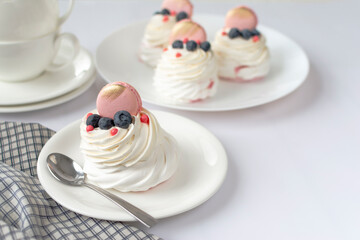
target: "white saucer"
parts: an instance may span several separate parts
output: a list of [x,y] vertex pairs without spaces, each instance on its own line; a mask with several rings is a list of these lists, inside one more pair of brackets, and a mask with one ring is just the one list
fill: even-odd
[[[306,79],[309,69],[309,62],[305,53],[299,45],[286,36],[273,29],[263,26],[259,26],[260,31],[266,36],[269,49],[271,56],[271,71],[269,75],[266,79],[258,82],[247,83],[241,84],[221,81],[219,85],[218,93],[213,97],[204,101],[190,104],[180,104],[178,105],[165,103],[159,98],[157,93],[152,84],[153,70],[140,62],[138,59],[137,54],[147,21],[142,21],[125,27],[115,32],[103,40],[96,52],[95,61],[99,72],[104,79],[109,82],[117,81],[120,79],[129,83],[136,88],[145,102],[171,108],[196,111],[224,111],[229,110],[242,109],[265,104],[283,97],[297,89]],[[208,15],[200,14],[195,17],[195,21],[199,22],[207,31],[209,40],[213,40],[216,32],[223,27],[224,17],[217,15]]]
[[[123,193],[112,191],[116,194],[144,210],[157,219],[171,216],[185,212],[201,204],[210,198],[220,187],[226,175],[227,167],[227,157],[224,148],[217,138],[206,129],[200,125],[188,119],[174,114],[158,111],[153,111],[161,126],[178,140],[181,159],[177,172],[167,181],[150,190],[143,192]],[[68,186],[58,181],[51,175],[46,166],[46,159],[49,154],[53,152],[59,152],[70,156],[82,166],[84,160],[79,148],[80,140],[80,135],[79,130],[80,120],[69,125],[55,134],[44,146],[39,156],[37,167],[38,176],[41,183],[48,194],[57,202],[67,208],[78,213],[88,216],[101,219],[120,221],[134,221],[134,219],[121,209],[100,195],[85,187],[80,187]]]
[[64,95],[46,101],[34,103],[32,104],[19,105],[9,106],[0,106],[0,113],[9,113],[24,112],[33,111],[37,110],[51,107],[64,103],[73,99],[79,96],[84,93],[84,92],[90,88],[96,79],[96,74],[94,74],[88,78],[86,83],[84,84],[80,87]]
[[[22,82],[0,82],[0,107],[5,107],[22,105],[27,104],[32,104],[56,98],[72,91],[82,86],[94,75],[95,69],[92,57],[88,51],[82,48],[71,64],[55,72],[45,72],[39,76],[31,80]],[[67,52],[68,48],[67,44],[62,44],[58,55],[59,58]],[[61,60],[60,58],[55,60]]]

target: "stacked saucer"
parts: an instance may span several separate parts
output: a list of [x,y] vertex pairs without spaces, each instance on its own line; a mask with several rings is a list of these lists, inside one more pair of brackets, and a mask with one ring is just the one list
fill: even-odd
[[31,0],[25,1],[16,0],[12,1],[0,1],[0,112],[14,112],[29,111],[53,106],[68,101],[84,92],[91,86],[95,79],[95,68],[90,54],[81,47],[76,36],[70,33],[60,33],[60,27],[70,14],[73,6],[73,0],[69,0],[69,8],[64,16],[59,17],[59,9],[57,0]]

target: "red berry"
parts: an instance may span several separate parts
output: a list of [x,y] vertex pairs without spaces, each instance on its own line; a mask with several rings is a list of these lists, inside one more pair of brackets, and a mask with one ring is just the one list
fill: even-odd
[[227,35],[227,34],[224,30],[222,33],[223,36]]
[[168,15],[165,15],[162,20],[163,22],[167,22],[169,19]]
[[149,123],[149,118],[146,114],[142,114],[140,119],[142,123],[150,124]]
[[196,42],[200,47],[201,42],[202,41],[198,40]]
[[253,42],[255,42],[259,41],[259,36],[254,36],[253,38]]
[[92,115],[94,114],[92,113],[88,113],[86,117],[87,118]]
[[118,132],[118,129],[116,128],[112,128],[110,132],[111,136],[115,136]]
[[188,38],[184,38],[183,40],[183,44],[184,42],[185,44],[188,42]]
[[209,85],[208,84],[208,89],[211,89],[213,87],[214,83],[214,81],[211,81]]
[[176,14],[176,12],[175,11],[171,11],[170,14],[171,16],[175,16]]
[[88,125],[86,128],[86,131],[89,132],[94,130],[94,127],[92,125]]
[[178,58],[182,56],[182,54],[180,53],[176,53],[176,58]]
[[200,98],[198,99],[192,100],[189,102],[194,103],[201,102],[203,100]]
[[169,49],[167,48],[165,48],[164,47],[163,52],[165,52]]

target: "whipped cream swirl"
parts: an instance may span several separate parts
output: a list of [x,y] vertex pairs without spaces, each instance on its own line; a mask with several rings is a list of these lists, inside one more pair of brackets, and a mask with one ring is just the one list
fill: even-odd
[[176,22],[176,17],[168,15],[168,20],[164,22],[163,19],[164,16],[160,14],[155,14],[150,20],[150,21],[146,27],[143,39],[140,48],[140,55],[139,53],[140,60],[152,67],[156,67],[163,51],[163,48],[167,46],[172,29]]
[[[216,35],[215,40],[212,45],[218,61],[218,68],[219,66],[218,74],[221,79],[232,80],[241,80],[245,81],[263,77],[267,75],[270,69],[270,59],[265,37],[261,34],[258,41],[254,42],[252,38],[247,40],[241,37],[230,39],[227,35],[223,36],[222,34],[223,30],[220,30]],[[230,28],[224,31],[229,32]]]
[[113,189],[124,192],[133,191],[145,191],[170,178],[177,169],[178,161],[177,144],[174,138],[162,129],[154,116],[148,111],[143,108],[143,113],[147,114],[149,118],[149,125],[140,121],[140,113],[134,117],[134,122],[126,129],[115,127],[119,131],[115,136],[111,136],[110,130],[104,130],[97,128],[89,132],[86,131],[86,117],[83,118],[80,126],[81,140],[80,148],[85,156],[84,170],[87,175],[87,180],[105,189]]
[[[198,101],[214,95],[216,93],[218,82],[216,61],[213,52],[210,50],[206,52],[200,48],[198,48],[194,51],[187,51],[185,45],[183,49],[175,49],[169,46],[168,50],[163,53],[160,61],[155,71],[154,80],[154,85],[163,100],[172,103],[186,103]],[[181,54],[181,56],[177,58],[176,54]]]

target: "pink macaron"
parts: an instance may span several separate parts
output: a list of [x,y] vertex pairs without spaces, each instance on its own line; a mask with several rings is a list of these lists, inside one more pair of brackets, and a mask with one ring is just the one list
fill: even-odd
[[134,87],[127,83],[121,82],[115,82],[105,85],[101,90],[98,95],[96,104],[99,115],[103,117],[113,118],[116,112],[123,110],[128,111],[132,115],[137,115],[141,110],[142,106],[142,102],[140,96]]
[[240,30],[248,29],[252,29],[256,28],[258,20],[256,15],[254,11],[251,9],[245,6],[240,6],[230,10],[227,14],[225,20],[225,27],[228,28],[236,28]]
[[204,28],[200,25],[188,19],[176,23],[172,31],[171,35],[169,39],[169,44],[171,44],[176,40],[184,40],[184,39],[197,41],[202,42],[206,41],[207,37]]
[[189,0],[164,0],[161,7],[162,7],[163,10],[165,8],[171,11],[174,11],[176,14],[180,12],[185,12],[188,14],[189,18],[191,18],[193,10],[193,6]]

